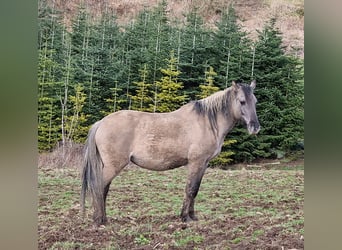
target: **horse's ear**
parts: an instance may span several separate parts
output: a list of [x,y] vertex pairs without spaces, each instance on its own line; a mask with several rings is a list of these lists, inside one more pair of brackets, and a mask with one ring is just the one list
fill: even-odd
[[250,87],[254,90],[256,86],[256,82],[257,81],[253,80],[250,85]]
[[238,89],[238,85],[234,82],[236,81],[232,81],[232,86],[234,89]]

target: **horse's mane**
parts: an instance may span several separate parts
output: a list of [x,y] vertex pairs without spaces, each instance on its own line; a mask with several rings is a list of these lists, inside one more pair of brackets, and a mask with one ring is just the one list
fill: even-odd
[[229,116],[231,109],[230,105],[231,97],[231,88],[227,88],[227,89],[217,92],[203,99],[198,100],[194,102],[193,107],[197,114],[203,116],[207,116],[209,120],[212,129],[214,133],[217,131],[217,116],[221,113],[226,116]]

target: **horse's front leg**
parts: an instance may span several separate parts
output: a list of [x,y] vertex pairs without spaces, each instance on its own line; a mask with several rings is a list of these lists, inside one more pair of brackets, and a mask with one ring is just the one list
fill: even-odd
[[185,196],[182,209],[181,212],[181,218],[183,222],[189,222],[198,219],[195,215],[194,206],[195,199],[198,193],[201,182],[202,179],[206,168],[206,165],[202,164],[204,165],[196,165],[198,166],[190,165],[188,166],[189,168],[188,178],[185,190]]

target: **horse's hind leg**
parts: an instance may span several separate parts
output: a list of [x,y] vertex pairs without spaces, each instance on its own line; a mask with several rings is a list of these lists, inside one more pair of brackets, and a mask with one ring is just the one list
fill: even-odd
[[106,184],[103,191],[103,200],[100,202],[103,204],[98,205],[98,206],[94,204],[94,208],[93,219],[95,223],[97,226],[104,225],[107,223],[106,212],[106,200],[109,189],[111,183]]
[[111,182],[121,171],[127,164],[128,163],[124,164],[117,164],[118,167],[110,166],[104,164],[103,173],[103,182],[104,186],[103,193],[103,209],[95,209],[93,216],[94,221],[96,225],[103,225],[107,223],[106,208],[106,202]]
[[111,182],[109,182],[104,188],[103,199],[104,197],[104,214],[103,218],[101,222],[104,224],[108,223],[107,222],[106,211],[106,202],[109,189]]

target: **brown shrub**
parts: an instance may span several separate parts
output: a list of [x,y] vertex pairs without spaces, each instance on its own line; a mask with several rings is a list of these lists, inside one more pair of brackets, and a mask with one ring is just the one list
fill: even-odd
[[64,145],[58,144],[52,152],[40,153],[38,157],[38,167],[61,168],[66,167],[81,168],[83,159],[83,149],[84,145],[82,144],[78,144],[73,142],[69,142]]

